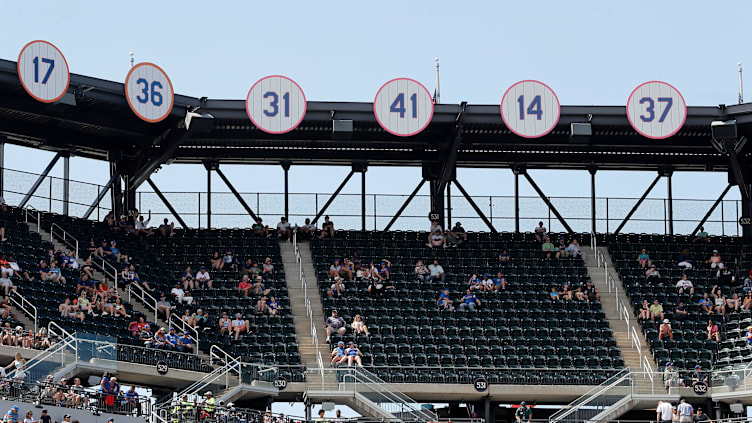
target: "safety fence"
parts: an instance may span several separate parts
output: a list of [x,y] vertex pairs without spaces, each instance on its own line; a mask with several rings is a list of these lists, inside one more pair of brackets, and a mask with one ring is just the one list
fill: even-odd
[[[673,199],[671,208],[667,198],[647,198],[624,226],[622,233],[670,233],[669,209],[673,210],[673,231],[678,234],[690,234],[715,202],[709,199]],[[162,192],[189,227],[206,227],[210,214],[211,227],[250,227],[251,219],[232,192],[211,192],[211,214],[208,209],[209,197],[206,192]],[[365,222],[367,230],[382,230],[401,207],[409,195],[389,194],[366,194]],[[515,196],[486,196],[474,195],[472,199],[498,231],[515,231]],[[531,231],[541,220],[552,231],[564,231],[563,227],[546,203],[538,196],[519,196],[519,223],[521,231]],[[595,203],[597,233],[613,232],[637,202],[638,198],[597,197]],[[325,210],[338,229],[362,229],[362,194],[339,194]],[[586,197],[551,196],[549,200],[563,216],[575,232],[591,232],[591,199]],[[705,227],[711,234],[726,235],[738,235],[741,231],[738,221],[741,216],[741,205],[739,200],[722,200],[706,222]],[[312,218],[319,214],[332,195],[328,193],[289,193],[288,198],[290,222],[301,226],[306,218]],[[268,224],[275,224],[285,212],[285,193],[260,193],[239,193],[252,210]],[[62,178],[47,176],[27,204],[38,210],[63,213],[65,201]],[[2,194],[10,206],[19,204],[38,178],[39,174],[3,168],[4,190]],[[430,207],[430,195],[416,195],[392,227],[396,230],[422,230],[428,228],[427,218]],[[70,180],[69,215],[82,217],[104,188],[100,185]],[[467,230],[484,231],[489,230],[464,196],[452,196],[450,213],[453,221],[460,221]],[[139,191],[136,196],[136,206],[141,212],[152,211],[152,224],[159,223],[163,218],[174,219],[173,215],[155,192]],[[89,217],[100,221],[111,209],[110,197],[106,194]]]

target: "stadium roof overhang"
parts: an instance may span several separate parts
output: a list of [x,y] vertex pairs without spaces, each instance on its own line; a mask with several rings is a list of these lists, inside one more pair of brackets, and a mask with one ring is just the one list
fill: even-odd
[[[102,160],[136,160],[166,154],[166,163],[200,163],[208,161],[229,164],[269,164],[348,165],[362,161],[372,166],[390,165],[413,166],[442,161],[442,152],[455,142],[458,117],[462,114],[461,140],[456,151],[457,167],[508,167],[522,163],[528,168],[575,169],[652,170],[667,166],[677,170],[728,170],[728,156],[718,152],[711,143],[710,123],[717,120],[736,119],[740,135],[752,135],[752,104],[709,107],[689,107],[686,123],[676,135],[664,140],[652,140],[639,135],[628,123],[624,106],[562,106],[559,124],[549,135],[536,139],[524,139],[514,134],[504,125],[497,105],[438,104],[430,125],[418,135],[404,138],[389,134],[380,127],[373,114],[371,103],[309,101],[305,118],[297,129],[282,135],[271,135],[257,129],[247,117],[244,100],[217,100],[176,95],[172,114],[160,123],[147,123],[137,118],[129,108],[124,95],[124,84],[76,74],[71,75],[68,100],[48,105],[35,101],[24,91],[17,75],[15,62],[2,60],[0,64],[0,135],[5,135],[10,143]],[[188,109],[213,115],[213,127],[207,132],[193,131],[170,150],[165,145],[169,131],[181,127]],[[592,136],[577,140],[569,136],[572,122],[589,122],[592,126]],[[353,120],[353,132],[345,137],[332,133],[333,120]]]

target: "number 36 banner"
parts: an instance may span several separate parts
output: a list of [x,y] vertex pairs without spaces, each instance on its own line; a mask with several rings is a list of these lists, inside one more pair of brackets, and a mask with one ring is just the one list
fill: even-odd
[[174,91],[170,80],[166,73],[157,65],[150,63],[141,63],[132,67],[126,78],[125,85],[126,98],[131,109],[142,120],[153,123],[162,121],[171,113],[174,101]]

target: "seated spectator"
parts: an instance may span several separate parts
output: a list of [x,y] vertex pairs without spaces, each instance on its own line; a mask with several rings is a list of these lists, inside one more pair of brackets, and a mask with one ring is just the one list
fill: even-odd
[[250,329],[250,324],[248,320],[242,319],[242,315],[240,313],[236,313],[235,318],[231,323],[231,329],[235,334],[235,340],[238,340],[241,333],[249,333]]
[[565,282],[562,287],[562,289],[559,293],[560,296],[562,300],[568,301],[572,300],[573,296],[573,292],[569,289],[569,285]]
[[122,303],[122,299],[118,296],[113,303],[105,305],[105,313],[102,314],[105,315],[108,313],[114,316],[117,315],[125,317],[131,317],[127,314],[125,306]]
[[95,241],[94,238],[90,238],[89,243],[87,247],[87,251],[89,252],[90,256],[101,257],[105,256],[104,255],[103,248],[106,247],[106,241],[104,240],[103,239],[102,246],[97,246]]
[[252,287],[253,287],[249,280],[249,278],[248,274],[244,274],[238,286],[238,290],[240,294],[246,297],[248,297],[250,294]]
[[704,293],[702,298],[701,299],[698,303],[699,306],[702,311],[709,315],[713,315],[713,302],[709,297],[708,293]]
[[270,257],[266,257],[263,265],[262,268],[261,274],[265,281],[266,280],[270,280],[274,279],[274,266]]
[[587,281],[583,291],[585,295],[589,301],[600,301],[600,295],[598,290],[592,284],[592,282],[588,281]]
[[569,244],[565,239],[564,235],[559,235],[555,243],[556,255],[557,258],[565,258],[569,256],[569,251],[567,248]]
[[212,270],[222,270],[224,267],[224,262],[220,256],[218,251],[215,251],[212,256],[210,260],[210,262]]
[[490,292],[494,291],[494,283],[493,281],[488,274],[484,274],[481,280],[481,283],[483,287],[483,291]]
[[553,300],[557,301],[560,300],[560,295],[557,289],[557,287],[552,287],[551,290],[550,295],[550,299]]
[[746,310],[750,310],[752,307],[752,291],[746,293],[744,300],[743,299],[742,309]]
[[220,332],[221,335],[227,334],[229,335],[230,334],[232,329],[231,326],[231,320],[228,316],[228,312],[222,312],[219,322]]
[[208,315],[204,313],[202,309],[197,309],[195,318],[195,322],[196,328],[200,329],[204,331],[212,330],[212,324],[209,319]]
[[257,218],[255,222],[251,228],[257,238],[268,238],[270,234],[269,235],[269,230],[268,226],[264,225],[262,218]]
[[1,254],[3,255],[0,255],[0,277],[7,278],[5,277],[10,277],[14,275],[14,272],[10,265],[9,261],[6,258],[5,254]]
[[226,267],[231,270],[236,271],[238,270],[238,266],[237,259],[235,258],[231,249],[227,249],[223,257],[222,258],[223,263],[223,268]]
[[718,326],[712,321],[714,320],[709,320],[707,328],[706,327],[707,333],[707,339],[710,340],[714,340],[717,342],[721,342],[720,332]]
[[714,312],[723,316],[724,316],[726,311],[726,298],[721,289],[716,285],[711,289],[711,296],[713,297],[714,305]]
[[146,348],[152,348],[154,344],[154,337],[151,331],[151,326],[147,323],[140,332],[139,335],[139,340],[143,343]]
[[256,308],[255,308],[257,313],[264,314],[269,313],[270,309],[267,303],[267,297],[264,295],[257,301]]
[[683,274],[681,279],[677,282],[676,286],[678,294],[682,294],[686,293],[692,295],[695,293],[694,288],[692,282],[688,278],[686,274]]
[[13,312],[10,300],[10,297],[6,296],[0,301],[0,316],[5,319],[11,318],[16,319],[16,313]]
[[643,248],[640,254],[638,254],[637,260],[641,267],[644,268],[649,268],[652,266],[652,262],[649,255],[646,250],[646,249]]
[[747,331],[745,336],[747,343],[748,346],[752,346],[752,326],[748,326],[746,329]]
[[418,280],[422,282],[428,282],[430,279],[430,272],[426,266],[424,264],[422,260],[419,260],[416,264],[414,272]]
[[117,242],[113,240],[110,244],[110,247],[104,251],[105,256],[118,263],[125,262],[125,263],[129,262],[128,256],[124,255],[120,251],[117,247]]
[[193,342],[190,336],[189,337],[189,332],[185,331],[182,336],[178,338],[178,342],[177,345],[178,351],[186,353],[191,353],[193,348]]
[[660,305],[657,299],[655,299],[649,309],[650,311],[650,319],[654,321],[657,319],[663,320],[664,318],[664,313],[662,305]]
[[542,221],[538,222],[538,226],[534,229],[535,237],[537,241],[542,242],[547,233],[547,228],[544,226]]
[[352,263],[353,267],[355,271],[362,269],[363,269],[363,262],[359,255],[358,251],[354,251],[350,260]]
[[450,297],[448,288],[445,288],[442,292],[437,300],[437,306],[444,310],[454,310],[453,303]]
[[61,275],[61,269],[57,267],[56,262],[52,261],[48,269],[46,274],[47,276],[46,280],[50,280],[54,282],[59,282],[65,284],[67,279]]
[[[158,314],[164,315],[164,320],[169,322],[171,313],[172,307],[165,293],[162,293],[158,302],[157,303],[157,310]],[[185,310],[188,312],[188,309]]]
[[659,332],[658,339],[659,341],[663,339],[664,337],[668,337],[671,340],[673,340],[673,333],[671,325],[669,319],[663,319],[663,321],[659,328]]
[[326,319],[326,329],[327,335],[326,342],[329,343],[331,342],[331,334],[336,333],[343,336],[346,332],[346,324],[343,318],[339,316],[337,310],[332,310],[331,316]]
[[271,289],[265,288],[264,282],[262,277],[261,276],[257,276],[255,281],[253,285],[253,290],[255,295],[268,295],[271,291]]
[[508,265],[511,259],[511,256],[508,250],[505,248],[500,252],[498,258],[501,265]]
[[188,291],[189,289],[193,291],[196,287],[193,274],[190,266],[187,266],[184,272],[181,277],[181,279],[184,290]]
[[334,238],[334,223],[331,221],[329,216],[327,215],[324,219],[324,223],[322,224],[321,235],[320,235],[322,239],[327,238]]
[[115,230],[117,231],[118,230],[124,233],[129,234],[134,233],[135,229],[132,223],[128,218],[126,215],[122,215],[121,214],[120,219],[117,223]]
[[428,240],[427,247],[445,247],[445,239],[443,229],[438,221],[433,221],[430,231],[428,235]]
[[167,218],[164,218],[163,223],[158,227],[158,231],[161,236],[165,237],[172,236],[174,229],[174,222],[169,223]]
[[196,319],[196,315],[192,313],[191,314],[191,309],[187,308],[184,310],[184,314],[180,317],[181,321],[182,321],[189,326],[195,328],[197,328]]
[[137,337],[138,337],[140,333],[143,329],[146,324],[145,317],[141,314],[137,319],[136,321],[133,321],[128,324],[128,329],[131,333],[132,336]]
[[650,285],[653,284],[657,284],[661,282],[661,275],[660,273],[654,265],[651,265],[646,271],[645,276],[646,274],[646,283]]
[[335,259],[329,269],[329,278],[333,278],[341,276],[342,272],[342,267],[339,259]]
[[175,332],[175,328],[171,327],[170,327],[165,337],[168,344],[166,348],[172,351],[178,350],[178,341],[179,337]]
[[684,302],[680,301],[674,312],[674,317],[677,321],[682,322],[686,320],[688,316],[688,310]]
[[195,281],[196,285],[200,288],[213,288],[213,282],[210,275],[205,266],[201,266],[199,272],[196,273],[195,277]]
[[443,282],[445,279],[445,275],[443,267],[439,264],[438,260],[435,259],[432,264],[428,266],[430,274],[430,282]]
[[362,354],[354,342],[351,341],[348,348],[345,351],[345,355],[347,356],[347,360],[348,366],[353,366],[354,363],[362,367]]
[[330,364],[335,366],[346,360],[345,349],[345,344],[343,341],[339,341],[336,347],[332,351],[331,356],[332,358]]
[[6,229],[4,226],[0,226],[0,242],[6,242],[8,238],[6,236]]
[[567,247],[567,251],[568,251],[570,257],[577,258],[581,258],[583,257],[583,253],[580,247],[580,245],[577,239],[572,239]]
[[578,286],[574,292],[573,294],[575,299],[579,301],[587,301],[588,299],[586,295],[581,286]]
[[484,289],[481,278],[479,277],[477,273],[474,273],[471,277],[468,282],[468,286],[469,290],[473,291],[474,290],[478,290],[482,291]]
[[724,268],[720,268],[717,272],[718,281],[718,285],[726,286],[730,286],[734,284],[735,278],[733,270],[727,266],[722,267]]
[[31,281],[32,279],[27,271],[22,270],[17,262],[13,256],[8,256],[8,261],[9,267],[13,270],[13,274],[20,279],[23,277],[25,277],[27,281]]
[[507,280],[503,277],[502,272],[498,272],[495,278],[492,279],[492,280],[494,284],[494,291],[497,291],[506,290],[507,286]]
[[280,221],[276,226],[277,232],[277,237],[286,241],[284,242],[289,242],[292,238],[292,230],[291,226],[287,220],[287,218],[283,216]]
[[282,307],[279,301],[273,296],[271,296],[269,301],[268,303],[269,311],[270,315],[274,316],[275,315],[281,314],[282,310]]
[[330,297],[339,297],[344,293],[346,289],[341,277],[335,276],[332,284],[326,294]]
[[306,218],[303,226],[297,228],[298,236],[302,239],[310,239],[314,237],[317,229],[315,224],[312,224],[310,218]]
[[731,298],[727,298],[726,302],[726,306],[729,312],[739,312],[741,308],[741,300],[738,295],[739,294],[733,293]]
[[708,232],[706,232],[704,227],[702,225],[700,229],[700,230],[696,235],[692,242],[693,243],[699,242],[704,243],[708,243],[710,242],[710,238]]
[[704,370],[703,372],[702,366],[698,364],[698,365],[695,366],[695,370],[692,375],[692,384],[693,386],[697,383],[701,382],[707,384],[708,382],[708,375]]
[[131,284],[135,284],[139,286],[145,290],[153,293],[155,289],[152,289],[147,281],[141,280],[132,263],[125,268],[121,274],[122,279],[126,285]]
[[352,328],[354,333],[359,334],[364,334],[369,337],[369,331],[362,318],[358,313],[357,315],[355,315],[354,319],[351,325]]
[[94,309],[92,304],[88,297],[86,292],[82,292],[78,299],[78,305],[81,312],[91,315],[98,318],[98,314],[94,313]]
[[391,269],[391,263],[390,261],[386,259],[382,259],[378,272],[380,279],[387,281],[391,279],[390,273]]
[[722,257],[719,253],[718,250],[713,250],[713,252],[711,256],[706,260],[706,263],[710,265],[708,266],[712,269],[719,268],[723,268],[724,266],[722,259]]
[[96,293],[94,280],[93,282],[87,273],[82,272],[81,275],[76,282],[76,294],[80,294],[82,291],[87,292],[91,294],[95,294]]
[[12,283],[11,279],[10,279],[6,277],[0,277],[0,285],[4,290],[4,296],[8,296],[11,290],[13,291],[17,291],[17,287]]
[[663,378],[665,387],[667,391],[672,387],[684,387],[683,379],[679,378],[679,373],[673,367],[673,362],[666,362]]
[[550,239],[547,235],[545,238],[544,236],[544,241],[541,247],[541,251],[543,252],[543,257],[546,258],[550,258],[553,256],[558,258],[558,254],[554,245],[550,240]]
[[371,261],[368,265],[366,270],[364,274],[364,279],[369,280],[382,280],[382,277],[379,272],[379,268],[377,267],[373,261]]
[[472,291],[468,289],[465,296],[462,299],[463,302],[460,305],[460,310],[464,310],[468,309],[473,312],[476,308],[476,306],[480,306],[481,302],[477,297]]
[[172,345],[167,339],[166,335],[166,331],[164,327],[160,327],[154,334],[152,348],[167,350],[172,350]]
[[66,297],[63,303],[59,305],[58,310],[60,314],[60,317],[64,319],[68,318],[75,319],[79,319],[82,323],[85,318],[84,314],[80,312],[77,305],[71,304],[70,298]]
[[371,279],[367,291],[374,298],[382,298],[387,289],[393,289],[391,290],[397,289],[392,285],[387,285],[387,283],[381,279],[377,278],[378,279]]
[[149,236],[153,234],[153,229],[150,225],[151,217],[151,209],[148,212],[148,218],[145,220],[143,215],[138,215],[135,225],[135,235],[137,236],[141,235],[142,236]]
[[171,294],[174,300],[178,304],[182,304],[191,305],[193,301],[193,297],[180,286],[180,283],[176,282],[171,290]]
[[450,231],[446,233],[446,244],[449,246],[458,246],[467,241],[467,234],[465,230],[462,226],[458,220],[455,225]]
[[690,255],[688,249],[684,249],[678,257],[677,260],[677,266],[680,267],[687,269],[691,269],[693,268],[691,256]]

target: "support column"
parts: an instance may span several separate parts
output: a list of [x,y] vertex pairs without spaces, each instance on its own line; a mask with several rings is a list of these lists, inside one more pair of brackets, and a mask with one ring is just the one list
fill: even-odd
[[366,197],[366,171],[363,171],[361,177],[361,210],[362,230],[366,232],[366,216],[367,212]]
[[28,202],[42,183],[52,169],[55,165],[61,156],[61,153],[57,153],[49,163],[42,173],[38,177],[37,179],[18,206],[19,208],[23,208]]
[[4,174],[5,170],[4,161],[4,155],[5,149],[6,137],[0,135],[0,196],[4,196]]
[[290,222],[289,211],[289,170],[291,166],[291,162],[284,161],[280,163],[283,169],[284,173],[284,215],[287,219],[288,222]]
[[111,201],[112,209],[114,213],[116,221],[121,215],[125,214],[123,209],[122,196],[122,189],[119,168],[118,164],[115,162],[110,162],[110,174],[111,178],[114,178],[112,183],[110,192],[111,194]]
[[447,195],[446,193],[447,199],[447,230],[451,230],[453,224],[452,219],[452,214],[451,191],[451,182],[452,181],[448,182],[446,187]]
[[63,161],[64,166],[63,173],[63,215],[69,215],[70,186],[70,154],[64,156]]
[[[211,195],[212,191],[211,186],[211,177],[212,171],[211,167],[207,167],[207,229],[211,229]],[[200,220],[200,215],[198,219]],[[200,221],[199,225],[200,227]]]
[[673,207],[672,182],[672,172],[666,172],[667,188],[667,197],[668,225],[668,229],[669,235],[674,235],[674,230]]
[[520,170],[513,167],[514,179],[514,209],[515,229],[515,233],[520,233],[520,218],[519,195],[519,182]]
[[444,192],[443,192],[440,181],[436,180],[430,180],[431,209],[430,212],[439,214],[438,220],[441,224],[445,221],[444,210],[445,212],[444,197]]
[[594,236],[597,233],[596,228],[596,184],[596,174],[597,170],[594,166],[588,170],[591,176],[591,231]]

